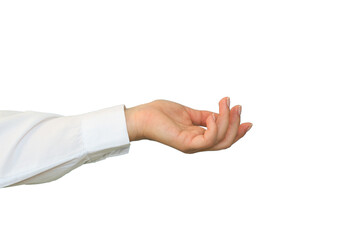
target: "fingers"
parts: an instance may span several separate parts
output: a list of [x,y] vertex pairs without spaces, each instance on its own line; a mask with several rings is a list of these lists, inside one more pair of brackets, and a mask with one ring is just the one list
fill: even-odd
[[252,127],[252,123],[246,123],[240,124],[242,107],[241,105],[236,106],[231,109],[229,115],[229,122],[227,127],[225,137],[220,136],[220,131],[221,125],[225,126],[226,117],[224,117],[226,112],[224,109],[221,112],[221,107],[223,107],[222,102],[225,99],[220,100],[220,113],[218,117],[220,120],[222,115],[222,121],[219,120],[216,122],[218,127],[217,141],[216,144],[205,150],[210,151],[219,150],[228,148],[244,136]]
[[230,98],[228,97],[224,97],[226,98],[221,99],[219,103],[219,115],[217,119],[216,118],[216,123],[218,127],[217,143],[223,140],[225,136],[229,126],[230,112]]
[[250,130],[253,125],[252,123],[244,123],[240,125],[235,138],[234,143],[240,139]]
[[242,108],[239,104],[231,109],[230,116],[230,121],[229,126],[227,130],[226,135],[223,140],[216,144],[211,150],[217,150],[229,148],[235,141],[236,136],[237,138],[238,131],[240,124],[240,120],[241,108]]
[[213,113],[209,111],[200,111],[189,108],[187,110],[189,114],[194,125],[206,126],[206,130],[203,134],[196,136],[190,141],[191,143],[184,152],[191,153],[202,151],[208,151],[225,149],[229,147],[240,139],[249,131],[252,126],[252,123],[246,123],[240,124],[241,118],[241,113],[242,107],[238,105],[234,107],[230,110],[229,105],[230,98],[226,97],[221,99],[219,103],[219,114]]
[[207,118],[206,123],[206,125],[207,129],[203,135],[199,135],[193,138],[189,147],[186,151],[187,152],[192,153],[190,152],[195,152],[207,149],[214,145],[216,143],[218,131],[218,128],[215,121],[215,117],[213,113]]

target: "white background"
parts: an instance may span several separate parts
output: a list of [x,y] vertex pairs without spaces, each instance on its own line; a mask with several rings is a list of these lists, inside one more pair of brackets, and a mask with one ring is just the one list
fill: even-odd
[[229,95],[232,105],[243,105],[242,121],[253,122],[254,126],[244,138],[227,150],[186,155],[159,143],[148,141],[132,142],[129,154],[107,159],[97,163],[84,165],[56,181],[44,184],[0,189],[0,239],[277,239],[360,239],[360,179],[359,128],[360,32],[360,1],[327,1],[313,0],[291,1],[135,1],[0,1],[0,110],[29,110],[71,115],[84,113],[120,104],[130,107],[157,99],[168,99],[194,108],[218,111],[218,100]]

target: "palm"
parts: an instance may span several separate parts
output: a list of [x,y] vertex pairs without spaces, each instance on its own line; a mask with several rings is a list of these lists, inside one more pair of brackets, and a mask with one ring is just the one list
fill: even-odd
[[165,144],[170,145],[176,148],[180,148],[180,146],[190,146],[192,142],[195,138],[199,136],[203,136],[205,129],[201,127],[194,124],[188,107],[169,101],[163,100],[158,100],[148,104],[150,112],[146,115],[145,122],[145,126],[152,130],[147,134],[147,138],[161,142]]

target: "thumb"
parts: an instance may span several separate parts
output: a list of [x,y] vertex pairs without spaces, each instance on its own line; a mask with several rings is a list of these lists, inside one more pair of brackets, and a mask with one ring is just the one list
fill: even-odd
[[214,114],[210,114],[206,120],[206,128],[207,128],[203,135],[199,135],[194,138],[192,142],[192,148],[195,150],[203,150],[211,147],[216,144],[217,139],[217,135],[218,129],[215,120],[215,114],[213,113]]

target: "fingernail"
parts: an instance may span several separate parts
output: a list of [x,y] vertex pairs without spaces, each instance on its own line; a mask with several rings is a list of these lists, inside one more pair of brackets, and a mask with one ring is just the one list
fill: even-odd
[[248,131],[252,128],[253,124],[252,124],[247,128],[247,132]]
[[230,99],[231,98],[227,97],[227,106],[230,107]]
[[215,122],[216,119],[215,116],[214,112],[212,115]]
[[238,110],[239,117],[241,115],[242,107],[243,106],[239,105]]

